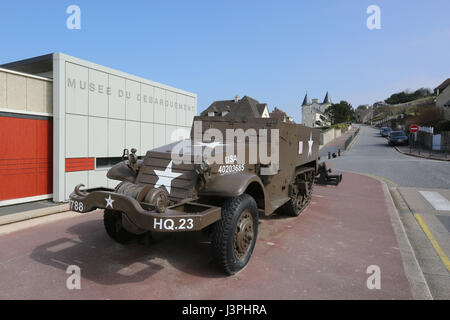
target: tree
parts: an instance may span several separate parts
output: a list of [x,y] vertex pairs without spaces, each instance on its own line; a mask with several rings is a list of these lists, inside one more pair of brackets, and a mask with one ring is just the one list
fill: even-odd
[[444,119],[441,109],[432,105],[426,105],[420,107],[418,112],[416,115],[409,117],[405,122],[405,124],[408,128],[412,124],[416,124],[420,126],[435,126]]
[[385,100],[386,103],[391,104],[397,104],[409,102],[418,99],[430,96],[432,93],[431,89],[427,88],[421,88],[413,92],[408,91],[410,90],[404,90],[404,91],[392,94],[389,98]]
[[337,104],[333,104],[330,106],[325,110],[325,114],[330,120],[332,124],[347,122],[352,121],[354,118],[354,111],[351,105],[351,104],[346,101],[339,101],[341,102]]
[[358,111],[359,110],[360,111],[367,110],[367,105],[359,105],[356,110]]

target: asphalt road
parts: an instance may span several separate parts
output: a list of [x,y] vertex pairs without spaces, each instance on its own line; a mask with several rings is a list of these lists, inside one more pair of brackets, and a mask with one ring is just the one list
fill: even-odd
[[398,152],[392,147],[388,145],[386,139],[380,136],[378,130],[366,126],[362,126],[359,136],[350,151],[338,158],[326,160],[332,168],[361,173],[372,174],[385,179],[391,186],[435,188],[450,189],[450,161],[440,161],[418,158],[405,155]]

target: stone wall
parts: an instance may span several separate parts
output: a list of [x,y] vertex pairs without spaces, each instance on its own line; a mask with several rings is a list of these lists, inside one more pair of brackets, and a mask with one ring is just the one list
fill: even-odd
[[19,112],[23,111],[31,113],[38,113],[53,114],[53,84],[52,80],[19,73],[0,68],[0,110],[5,111]]
[[[320,142],[321,142],[320,147],[321,148],[335,139],[341,136],[342,132],[342,130],[340,129],[335,129],[331,128],[326,131],[321,133],[321,137]],[[351,128],[351,127],[352,126],[348,127]]]

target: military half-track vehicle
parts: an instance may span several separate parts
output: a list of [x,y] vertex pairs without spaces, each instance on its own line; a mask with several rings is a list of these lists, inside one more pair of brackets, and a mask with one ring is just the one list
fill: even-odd
[[[82,190],[83,185],[76,186],[70,197],[71,210],[84,213],[97,209],[104,209],[104,224],[107,234],[118,243],[126,243],[137,235],[149,232],[183,232],[207,229],[211,231],[213,256],[219,267],[227,274],[234,274],[246,266],[254,249],[258,232],[258,219],[260,215],[269,215],[275,212],[297,217],[309,204],[318,167],[319,130],[274,118],[230,119],[202,116],[196,116],[189,139],[162,146],[148,151],[143,159],[138,159],[135,149],[125,150],[124,160],[111,168],[107,174],[108,178],[121,181],[115,189],[97,188]],[[231,139],[221,140],[217,136],[226,137],[229,131],[235,132]],[[267,152],[263,158],[259,150],[255,156],[255,149],[265,147]],[[236,137],[244,132],[244,141]],[[278,150],[272,147],[277,144]],[[244,159],[240,158],[244,152]]]

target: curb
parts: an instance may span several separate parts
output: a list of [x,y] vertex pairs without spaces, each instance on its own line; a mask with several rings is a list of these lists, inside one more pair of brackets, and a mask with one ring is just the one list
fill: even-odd
[[406,152],[401,151],[397,146],[394,146],[394,147],[396,150],[398,152],[405,155],[414,157],[419,158],[431,160],[444,161],[450,161],[450,159],[445,159],[433,157],[426,157],[419,155],[413,154]]
[[[7,224],[0,226],[0,236],[2,236],[24,230],[32,228],[67,219],[79,217],[79,213],[72,211],[65,211],[63,212],[55,213],[29,219],[20,221],[13,223]],[[90,214],[89,212],[85,214]]]
[[353,138],[352,141],[347,148],[348,149],[345,149],[343,153],[346,153],[350,151],[355,143],[357,138],[358,138],[360,134],[360,130]]
[[18,213],[8,214],[4,216],[0,216],[0,226],[11,224],[36,218],[60,213],[64,212],[69,211],[69,206],[68,202],[63,204],[57,205],[51,207],[38,209],[26,211]]

